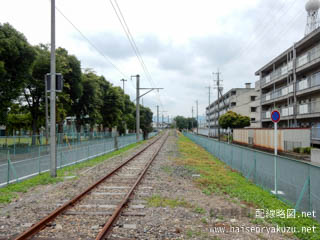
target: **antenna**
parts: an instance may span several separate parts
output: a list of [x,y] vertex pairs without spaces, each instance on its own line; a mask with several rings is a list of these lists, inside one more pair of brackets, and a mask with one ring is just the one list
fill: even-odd
[[309,34],[318,28],[319,26],[318,11],[319,13],[320,4],[319,0],[308,0],[308,1],[306,4],[305,8],[308,14],[307,18],[307,22],[305,32],[305,36]]

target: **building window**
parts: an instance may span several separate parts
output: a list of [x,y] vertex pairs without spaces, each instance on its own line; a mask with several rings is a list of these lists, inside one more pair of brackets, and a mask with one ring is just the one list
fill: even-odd
[[257,120],[255,118],[251,118],[251,122],[255,122]]
[[256,112],[257,108],[255,107],[251,107],[251,112]]
[[236,102],[231,102],[231,107],[232,107],[236,106]]
[[256,100],[256,96],[251,96],[251,101],[255,101]]

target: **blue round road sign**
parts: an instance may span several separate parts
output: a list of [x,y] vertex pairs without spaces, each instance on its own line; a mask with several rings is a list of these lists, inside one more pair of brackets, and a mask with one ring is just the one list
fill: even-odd
[[280,120],[280,115],[279,111],[275,110],[271,113],[271,120],[275,123],[279,122]]

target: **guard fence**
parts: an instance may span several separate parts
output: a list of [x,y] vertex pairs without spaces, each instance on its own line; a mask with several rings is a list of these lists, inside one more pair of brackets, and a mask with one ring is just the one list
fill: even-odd
[[[57,168],[61,168],[70,165],[88,160],[93,158],[124,147],[133,143],[136,143],[136,134],[126,135],[126,136],[102,138],[71,146],[64,147],[59,145],[57,148]],[[41,173],[49,171],[50,165],[50,155],[48,151],[46,154],[39,153],[38,156],[21,160],[12,161],[11,157],[10,150],[0,150],[0,159],[6,159],[6,163],[0,163],[0,187],[12,183],[37,175]],[[149,138],[157,135],[157,132],[149,133]],[[142,139],[142,135],[140,135],[140,139]]]
[[[185,132],[184,135],[199,145],[203,147],[209,152],[234,169],[242,173],[246,178],[251,180],[256,184],[269,191],[275,194],[274,188],[276,180],[277,190],[277,197],[294,207],[296,210],[303,211],[315,211],[316,213],[320,213],[320,189],[319,185],[320,181],[320,167],[311,164],[280,156],[277,156],[252,149],[232,144],[217,141],[217,140]],[[320,214],[316,214],[317,221],[320,221]],[[277,158],[276,165],[275,164],[275,157]]]
[[[36,157],[48,154],[50,149],[49,147],[50,141],[50,137],[46,138],[46,136],[41,134],[42,135],[34,135],[30,136],[26,135],[20,136],[19,135],[13,136],[0,136],[0,151],[5,152],[10,151],[10,156],[12,161],[19,160]],[[94,143],[94,141],[100,141],[101,139],[108,138],[112,137],[114,133],[110,132],[83,132],[79,133],[75,132],[69,132],[65,133],[57,133],[56,137],[57,141],[57,149],[69,149]],[[0,164],[7,161],[7,157],[0,154]]]

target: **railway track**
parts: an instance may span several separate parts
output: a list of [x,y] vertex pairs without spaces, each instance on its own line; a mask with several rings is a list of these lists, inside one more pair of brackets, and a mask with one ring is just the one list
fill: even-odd
[[168,137],[168,133],[165,133],[154,140],[140,151],[110,172],[72,199],[53,211],[30,228],[13,239],[15,240],[30,239],[95,239],[97,240],[106,239],[111,232],[114,225],[134,194],[137,189],[139,184],[153,161],[157,156]]

